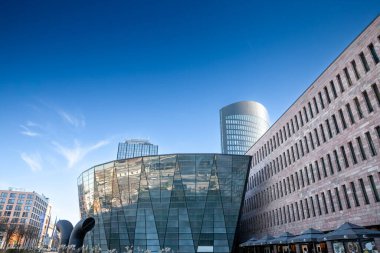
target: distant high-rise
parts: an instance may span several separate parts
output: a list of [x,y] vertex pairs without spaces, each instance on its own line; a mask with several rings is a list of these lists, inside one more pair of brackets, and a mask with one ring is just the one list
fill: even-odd
[[[31,192],[16,188],[10,188],[7,190],[0,190],[0,220],[5,226],[18,227],[25,230],[30,234],[32,239],[21,238],[17,237],[17,231],[13,230],[1,231],[0,236],[0,248],[7,246],[14,247],[17,245],[22,247],[36,247],[46,233],[47,225],[51,215],[51,207],[48,198],[35,192]],[[6,238],[10,238],[7,243]],[[12,234],[5,235],[10,232]]]
[[220,111],[221,146],[223,154],[244,154],[269,128],[269,118],[267,110],[262,104],[252,101],[240,101],[242,102],[237,102],[224,107]]
[[120,159],[124,159],[143,156],[154,155],[158,155],[158,145],[151,144],[150,142],[146,140],[136,139],[130,139],[132,140],[127,140],[123,143],[119,143],[117,157],[118,161]]

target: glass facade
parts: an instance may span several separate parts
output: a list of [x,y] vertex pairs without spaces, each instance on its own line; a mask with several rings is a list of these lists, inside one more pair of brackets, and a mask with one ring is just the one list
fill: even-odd
[[223,107],[220,111],[221,139],[222,153],[227,154],[245,154],[248,150],[269,128],[269,117],[265,107],[258,103],[253,101],[242,101]]
[[119,143],[117,157],[118,161],[120,159],[126,159],[136,157],[152,155],[157,155],[158,153],[158,145],[154,145],[149,142],[145,140],[127,140],[127,141],[123,143]]
[[96,220],[96,227],[86,235],[85,243],[91,248],[98,244],[103,251],[115,249],[121,252],[127,247],[133,246],[136,253],[139,248],[156,252],[167,247],[176,252],[231,252],[235,246],[235,234],[244,196],[245,186],[251,160],[251,156],[224,155],[214,154],[175,154],[171,155],[149,156],[115,161],[96,166],[82,173],[78,179],[78,183],[81,217],[93,216]]

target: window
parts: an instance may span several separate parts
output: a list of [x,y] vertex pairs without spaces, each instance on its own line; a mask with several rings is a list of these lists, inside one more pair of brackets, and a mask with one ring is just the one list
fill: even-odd
[[297,158],[298,159],[300,159],[300,156],[298,148],[298,144],[296,143],[295,142],[295,147]]
[[295,147],[291,146],[291,150],[293,162],[295,162],[295,157],[294,148]]
[[331,103],[331,101],[327,87],[325,85],[324,89],[325,95],[327,99],[328,103]]
[[322,170],[323,168],[324,177],[327,177],[327,172],[325,162],[323,157],[321,157],[320,161],[321,159]]
[[340,148],[343,158],[346,169],[347,168],[349,167],[349,163],[347,158],[344,146],[341,146]]
[[337,78],[341,93],[342,92],[343,93],[344,92],[344,88],[342,80],[340,75],[339,74],[335,77]]
[[299,113],[300,123],[301,121],[301,126],[305,125],[304,124],[302,116],[301,111],[297,112]]
[[356,206],[360,206],[357,195],[355,186],[354,182],[350,182],[351,188],[353,194],[354,200]]
[[297,115],[294,116],[294,117],[296,125],[297,132],[299,129],[299,125]]
[[333,81],[331,79],[330,84],[330,86],[333,93],[334,98],[337,98],[337,92]]
[[314,132],[317,144],[317,146],[320,146],[320,142],[317,130],[315,127]]
[[[316,194],[315,197],[317,205],[318,210],[318,214],[321,215],[322,215],[322,211],[321,208],[318,194]],[[312,197],[310,197],[312,205],[313,205],[313,213],[315,217],[314,205],[312,199]]]
[[326,200],[324,192],[321,193],[323,204],[324,204],[325,214],[328,214],[328,209]]
[[347,82],[349,85],[350,86],[352,86],[352,81],[347,68],[344,68],[344,72]]
[[315,181],[315,178],[313,169],[312,164],[309,164],[309,170],[311,175],[312,183],[316,182]]
[[373,107],[369,98],[367,91],[363,91],[362,93],[365,99],[365,100],[369,114],[370,113],[373,111]]
[[342,210],[343,209],[340,197],[338,188],[336,187],[334,188],[336,197],[337,197],[339,210]]
[[306,153],[309,153],[309,149],[307,139],[305,135],[304,137],[304,141],[306,149]]
[[299,211],[298,202],[296,202],[294,203],[296,208],[297,220],[300,220],[300,216]]
[[340,131],[339,128],[335,114],[333,114],[332,117],[336,132],[336,134],[339,134]]
[[302,140],[299,140],[300,147],[302,156],[304,156],[304,151],[303,147]]
[[357,160],[354,148],[352,143],[351,141],[348,143],[351,155],[352,161],[353,159],[353,164],[357,164]]
[[295,176],[296,180],[297,189],[300,189],[299,178],[298,179],[298,174],[299,173],[295,172]]
[[342,109],[339,109],[339,114],[343,128],[344,129],[348,128],[347,127],[347,126],[344,116]]
[[300,200],[300,205],[301,209],[302,219],[305,219],[304,209],[302,200]]
[[310,214],[308,201],[306,197],[305,200],[304,198],[306,210],[307,218],[310,218]]
[[350,62],[352,63],[351,64],[353,68],[356,79],[359,80],[360,79],[360,75],[357,69],[357,66],[355,60],[354,60]]
[[362,51],[359,55],[361,61],[364,69],[366,73],[367,72],[370,70],[370,69],[367,61],[365,57],[363,52]]
[[363,114],[359,101],[357,97],[356,98],[355,96],[354,101],[357,111],[358,114],[360,119],[364,118],[363,117]]
[[13,205],[7,205],[6,208],[6,210],[13,210]]
[[307,167],[304,167],[304,170],[306,179],[307,185],[310,185],[309,176],[307,169]]
[[303,174],[302,170],[299,170],[300,174],[301,182],[302,183],[302,187],[305,187],[304,181]]
[[294,180],[294,176],[292,173],[291,178],[292,185],[293,187],[293,191],[295,191],[295,185]]
[[363,161],[366,160],[366,156],[363,146],[362,142],[360,137],[357,137],[356,140],[357,140],[357,144],[358,144],[361,155]]
[[306,109],[307,108],[303,107],[303,110],[306,121],[307,123],[309,121]]
[[293,135],[295,133],[295,129],[293,121],[293,119],[291,119],[291,123],[292,131]]
[[318,93],[318,94],[320,102],[322,109],[324,109],[325,108],[323,98],[321,92]]
[[364,201],[365,199],[365,204],[370,204],[368,196],[366,190],[363,180],[363,179],[360,178],[359,180],[359,184],[360,184],[363,195]]
[[347,209],[350,209],[351,208],[351,204],[349,199],[347,190],[346,185],[343,184],[342,186],[345,198],[346,204]]
[[14,193],[10,193],[10,198],[16,198],[16,195],[18,194]]
[[375,146],[371,137],[370,133],[367,131],[365,134],[368,144],[368,145],[370,149],[372,157],[373,156],[377,155],[377,153],[375,147]]
[[376,126],[375,129],[377,133],[378,138],[380,138],[380,126]]
[[355,121],[351,108],[349,103],[346,104],[346,109],[348,113],[351,123],[352,124],[356,123],[355,122]]
[[334,212],[335,212],[335,208],[334,203],[332,196],[331,190],[328,190],[328,195],[331,207],[331,211]]
[[380,62],[379,58],[376,52],[373,44],[372,43],[368,45],[368,48],[372,56],[374,63],[377,64]]
[[370,182],[371,187],[375,201],[376,202],[380,202],[380,197],[376,187],[376,184],[375,183],[372,175],[371,175],[369,176],[368,177],[368,178]]
[[292,202],[291,207],[292,215],[293,223],[296,219],[294,210],[294,206]]
[[315,162],[315,167],[317,172],[318,180],[321,180],[321,177],[319,167],[317,159]]
[[379,107],[380,105],[380,93],[376,83],[372,84],[371,86],[377,100]]
[[340,171],[341,171],[341,166],[340,166],[338,154],[336,150],[333,151],[337,167],[337,170]]
[[319,110],[316,99],[317,98],[313,97],[313,102],[315,110],[318,115],[319,111]]
[[327,159],[329,164],[330,170],[330,174],[333,175],[334,173],[333,165],[332,162],[331,155],[329,154],[327,154]]
[[311,146],[313,150],[315,149],[314,142],[312,137],[312,133],[310,131],[308,135],[309,135],[309,137]]
[[326,142],[326,138],[323,126],[321,123],[320,125],[319,125],[322,137],[323,142],[325,143]]
[[329,136],[330,140],[332,137],[332,132],[330,124],[328,119],[326,119],[325,122],[327,126]]

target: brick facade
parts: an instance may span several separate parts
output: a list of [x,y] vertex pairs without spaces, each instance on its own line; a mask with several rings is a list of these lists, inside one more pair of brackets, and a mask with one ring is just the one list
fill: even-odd
[[249,150],[247,154],[253,157],[241,221],[241,229],[242,241],[254,236],[259,238],[267,233],[277,236],[286,231],[297,234],[311,227],[324,231],[332,230],[347,221],[363,226],[380,228],[380,76],[380,15],[359,35]]

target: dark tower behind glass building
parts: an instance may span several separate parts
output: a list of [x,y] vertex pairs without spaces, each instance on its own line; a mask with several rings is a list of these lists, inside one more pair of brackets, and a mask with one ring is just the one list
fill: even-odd
[[269,127],[269,118],[267,110],[262,104],[252,101],[240,101],[242,102],[237,102],[224,107],[220,111],[221,146],[223,154],[243,154],[266,132]]
[[153,155],[157,155],[158,153],[158,145],[151,144],[149,141],[145,140],[135,139],[130,139],[132,140],[127,140],[123,143],[119,143],[117,157],[118,161],[120,159],[124,159],[143,156]]

